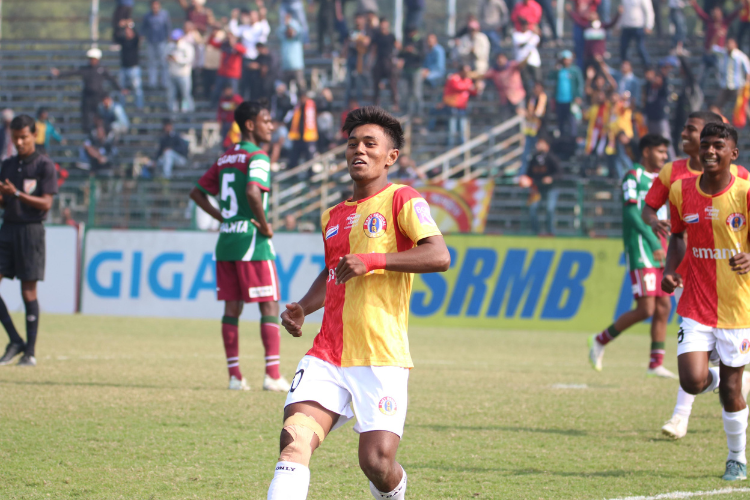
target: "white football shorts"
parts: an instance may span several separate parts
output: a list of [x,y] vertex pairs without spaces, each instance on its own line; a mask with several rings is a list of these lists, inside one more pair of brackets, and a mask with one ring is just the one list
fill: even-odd
[[305,401],[313,401],[340,416],[332,431],[356,417],[355,432],[359,433],[380,430],[389,431],[402,437],[407,410],[407,392],[409,369],[395,366],[379,366],[339,367],[318,358],[306,355],[299,364],[284,406]]
[[704,325],[688,318],[683,318],[678,336],[678,347],[677,352],[678,356],[689,352],[710,352],[716,350],[719,358],[724,365],[732,367],[741,367],[750,363],[750,329],[723,329]]

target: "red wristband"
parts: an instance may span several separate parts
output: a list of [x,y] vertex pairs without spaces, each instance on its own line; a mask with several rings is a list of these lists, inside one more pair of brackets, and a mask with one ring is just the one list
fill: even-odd
[[368,273],[374,270],[384,270],[386,265],[386,253],[369,253],[367,254],[355,254],[365,265]]

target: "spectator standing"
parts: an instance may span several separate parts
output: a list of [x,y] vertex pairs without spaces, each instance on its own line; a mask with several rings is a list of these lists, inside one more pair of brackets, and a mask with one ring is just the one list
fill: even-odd
[[646,35],[650,34],[654,25],[654,12],[651,0],[622,0],[621,5],[622,9],[621,24],[620,56],[621,60],[628,60],[627,54],[631,42],[635,41],[638,52],[644,66],[650,66],[650,59],[645,46],[645,39]]
[[280,25],[285,22],[286,16],[289,13],[293,19],[296,20],[299,26],[299,32],[302,38],[303,44],[309,43],[309,28],[306,16],[305,8],[302,0],[281,0],[279,6],[279,17]]
[[632,113],[628,99],[625,99],[616,92],[612,92],[610,99],[610,107],[609,118],[607,128],[607,143],[605,147],[605,151],[609,174],[614,180],[620,180],[632,166],[632,162],[626,153],[626,148],[630,143],[634,136],[633,128]]
[[741,7],[739,17],[740,23],[737,36],[737,40],[738,48],[746,54],[750,48],[744,50],[743,42],[746,35],[750,35],[750,0],[739,0]]
[[0,125],[0,162],[1,162],[16,155],[17,152],[12,140],[10,124],[14,118],[14,112],[10,109],[6,108],[2,112],[1,116],[2,122]]
[[593,171],[596,166],[598,159],[604,155],[608,137],[607,135],[608,129],[610,109],[610,103],[607,99],[607,93],[603,90],[597,90],[592,93],[592,101],[591,105],[584,114],[584,118],[588,119],[588,124],[584,151],[589,160],[589,170]]
[[519,111],[523,111],[524,100],[526,96],[522,80],[520,68],[525,62],[520,63],[514,60],[510,61],[504,53],[499,53],[496,59],[496,65],[489,70],[483,78],[492,80],[497,90],[500,100],[501,107],[500,114],[500,118],[516,115]]
[[334,33],[337,16],[336,13],[336,6],[337,0],[317,0],[318,6],[318,10],[316,18],[318,53],[323,54],[330,53],[329,46],[331,49],[334,45],[335,36]]
[[280,64],[275,51],[271,51],[267,45],[263,43],[258,43],[257,48],[259,56],[257,60],[260,68],[258,81],[251,87],[251,92],[260,100],[269,99],[274,92],[276,83],[280,78]]
[[316,104],[317,126],[319,138],[317,144],[317,151],[324,152],[328,150],[335,141],[336,129],[334,125],[333,108],[333,94],[329,88],[323,88],[316,100]]
[[101,120],[108,135],[116,143],[122,135],[126,134],[130,126],[129,119],[122,105],[114,100],[111,96],[107,95],[98,106],[98,115]]
[[121,47],[120,56],[121,62],[121,66],[119,74],[119,84],[122,89],[132,89],[135,97],[135,104],[137,109],[142,109],[144,104],[144,97],[142,83],[141,70],[139,64],[139,55],[140,37],[138,33],[135,29],[135,23],[130,18],[121,20],[120,24],[115,34],[114,39]]
[[525,19],[521,19],[519,23],[521,31],[514,31],[512,38],[515,54],[515,60],[519,62],[525,61],[527,63],[521,67],[524,87],[528,96],[532,91],[533,85],[537,82],[541,82],[541,58],[538,50],[538,46],[540,42],[540,37],[535,31],[531,30]]
[[271,106],[270,110],[273,120],[274,129],[271,141],[271,148],[270,155],[272,171],[278,171],[280,158],[283,151],[289,151],[291,148],[291,143],[288,139],[289,130],[286,123],[291,120],[292,111],[294,108],[291,97],[288,92],[286,85],[282,83],[278,83],[274,93],[270,100]]
[[417,101],[417,114],[422,115],[424,100],[424,86],[425,82],[432,89],[439,87],[446,75],[446,55],[445,50],[438,42],[437,36],[434,33],[427,36],[427,48],[419,79],[416,87]]
[[405,31],[412,28],[417,29],[421,29],[426,0],[405,0],[404,4],[406,8],[406,14],[404,26]]
[[[193,46],[185,37],[185,33],[181,29],[177,29],[172,32],[171,36],[172,42],[169,48],[168,57],[170,80],[168,90],[168,108],[173,112],[192,112],[194,109],[194,104],[192,96],[192,70],[195,57],[195,52]],[[178,93],[180,97],[179,104],[177,97]]]
[[398,75],[393,63],[395,52],[400,46],[395,37],[390,31],[390,22],[384,17],[380,19],[379,29],[373,34],[371,45],[374,58],[374,63],[372,67],[373,91],[374,101],[375,105],[380,105],[380,84],[382,80],[387,79],[389,83],[391,91],[391,97],[394,111],[398,111]]
[[162,133],[159,143],[159,148],[156,155],[156,163],[159,169],[160,176],[170,180],[174,166],[183,167],[187,165],[188,147],[188,142],[179,136],[174,130],[174,126],[171,120],[164,120]]
[[98,105],[107,93],[104,87],[104,80],[109,81],[113,87],[119,91],[120,87],[116,79],[104,68],[100,64],[102,53],[99,48],[94,48],[87,51],[86,55],[89,61],[88,65],[77,70],[61,72],[56,68],[51,69],[51,75],[55,78],[63,78],[71,76],[80,76],[83,81],[83,86],[81,102],[81,122],[82,130],[87,134],[91,132],[94,118],[97,112]]
[[622,97],[628,96],[631,102],[631,106],[634,108],[638,107],[641,103],[641,91],[643,86],[643,82],[639,78],[635,76],[632,70],[632,66],[630,62],[626,60],[621,62],[620,70],[611,72],[617,84],[617,91]]
[[285,23],[280,31],[281,47],[281,60],[282,80],[288,87],[291,81],[295,82],[298,91],[306,91],[304,48],[299,23],[287,13]]
[[[436,108],[437,112],[449,116],[449,126],[448,147],[453,147],[456,142],[456,134],[459,138],[458,142],[463,144],[467,118],[466,118],[468,103],[471,96],[477,95],[477,89],[473,81],[470,76],[472,70],[469,64],[464,63],[461,67],[460,71],[449,76],[445,84],[442,103],[440,107]],[[434,111],[427,128],[434,130],[436,123],[435,111]]]
[[35,124],[36,128],[36,150],[43,154],[46,154],[50,146],[52,139],[56,140],[58,143],[65,144],[66,142],[52,123],[49,118],[48,108],[40,107],[37,112],[37,116]]
[[674,30],[672,38],[672,48],[675,54],[679,55],[683,54],[684,48],[684,44],[687,34],[687,30],[684,9],[687,6],[685,0],[668,0],[669,10],[669,18],[674,27]]
[[705,85],[708,74],[718,74],[718,59],[714,51],[714,47],[724,48],[730,25],[739,14],[743,7],[741,6],[728,16],[725,16],[720,6],[715,6],[710,10],[711,14],[710,16],[699,6],[695,0],[691,0],[691,4],[698,16],[705,21],[704,53],[703,58],[704,65],[701,80],[701,87]]
[[422,63],[424,59],[424,42],[415,27],[408,27],[403,45],[398,54],[400,67],[400,78],[406,79],[408,91],[406,97],[408,112],[416,114],[419,108],[418,99],[417,88],[419,84]]
[[555,212],[557,201],[559,197],[559,189],[555,187],[561,173],[559,161],[555,155],[550,151],[550,145],[546,136],[540,136],[535,143],[535,150],[531,157],[527,174],[533,183],[530,197],[529,210],[531,229],[534,234],[540,234],[540,230],[538,214],[539,207],[543,201],[545,202],[546,216],[545,223],[547,235],[555,235]]
[[514,25],[515,31],[526,31],[522,28],[521,21],[525,19],[527,26],[533,30],[539,27],[542,16],[542,6],[534,0],[524,0],[514,5],[511,15],[511,19]]
[[192,0],[191,4],[188,0],[179,0],[180,6],[184,9],[186,16],[186,20],[192,23],[199,33],[203,36],[207,34],[210,27],[215,25],[216,21],[212,10],[205,7],[206,0]]
[[128,19],[132,19],[132,11],[135,0],[116,0],[116,7],[112,17],[113,42],[120,44],[119,43],[116,38],[117,31],[121,26],[121,21]]
[[[261,97],[252,95],[253,88],[258,89],[256,84],[260,76],[260,68],[258,45],[267,43],[270,32],[270,27],[266,19],[261,17],[261,10],[245,10],[239,11],[235,8],[232,12],[232,19],[230,23],[230,29],[240,40],[246,51],[243,56],[243,65],[239,93],[245,98],[255,99]],[[242,24],[238,26],[237,21],[238,11],[240,16]]]
[[[575,60],[577,66],[583,71],[584,69],[584,53],[585,41],[583,33],[583,28],[577,24],[573,22],[573,33]],[[573,9],[576,14],[583,18],[588,18],[591,11],[596,11],[600,4],[601,0],[573,0]]]
[[[662,72],[657,72],[652,69],[646,72],[645,99],[644,113],[647,121],[648,132],[660,135],[669,141],[671,134],[669,123],[669,91],[668,87],[669,83],[668,77]],[[670,159],[675,158],[673,146],[669,146]]]
[[560,138],[576,137],[578,133],[578,123],[573,114],[571,109],[574,104],[580,106],[582,102],[584,86],[583,75],[580,68],[573,64],[573,54],[568,50],[563,50],[560,54],[560,62],[549,78],[555,81],[555,111],[557,115],[557,124],[560,129]]
[[744,88],[745,84],[750,83],[750,60],[743,52],[739,50],[737,42],[734,38],[728,38],[726,44],[726,48],[715,46],[713,47],[719,61],[719,81],[720,91],[714,104],[718,109],[723,111],[724,106],[728,102],[734,106],[738,92]]
[[169,77],[167,63],[167,56],[169,37],[172,31],[170,18],[168,13],[161,8],[161,4],[159,0],[152,0],[150,10],[144,17],[141,31],[141,35],[145,37],[147,43],[147,47],[149,82],[149,87],[153,89],[157,88],[161,82],[161,88],[167,88]]
[[184,26],[185,40],[193,47],[195,56],[193,60],[191,72],[191,86],[193,99],[197,98],[201,94],[199,90],[202,86],[202,70],[205,59],[205,42],[204,37],[191,21],[185,21]]
[[682,82],[682,87],[677,100],[672,121],[672,144],[678,144],[682,142],[681,135],[685,124],[690,114],[694,112],[702,109],[704,101],[704,93],[693,73],[690,63],[684,55],[678,56]]
[[504,0],[479,0],[478,9],[478,18],[482,31],[489,39],[493,52],[500,49],[502,38],[501,34],[507,25],[510,18],[508,8]]
[[597,60],[602,60],[606,52],[607,33],[617,22],[622,12],[622,6],[619,7],[618,12],[609,22],[602,23],[596,10],[590,10],[587,18],[579,15],[575,12],[570,4],[566,4],[565,8],[575,24],[583,29],[584,45],[584,68],[592,64]]
[[348,102],[351,97],[352,90],[356,89],[357,100],[361,102],[363,98],[363,89],[366,85],[365,68],[365,56],[370,49],[371,38],[367,31],[366,18],[363,14],[359,13],[355,17],[355,26],[353,31],[349,35],[345,44],[345,51],[347,55],[347,78],[345,94],[345,101]]
[[489,68],[489,60],[491,49],[491,45],[488,38],[480,29],[480,24],[477,20],[473,20],[468,23],[468,32],[457,40],[457,51],[459,56],[466,62],[472,65],[476,73],[480,76],[484,74]]
[[[222,53],[220,47],[227,34],[222,30],[218,30],[211,33],[207,38],[207,42],[204,49],[204,56],[203,67],[201,72],[202,76],[203,99],[210,100],[213,94],[214,86],[219,68],[221,63]],[[212,42],[218,43],[218,47],[212,44]]]
[[289,130],[288,138],[292,141],[292,148],[288,164],[288,168],[294,168],[304,161],[310,160],[317,152],[317,142],[319,138],[317,126],[317,113],[315,101],[311,96],[304,92],[300,92],[298,98],[298,104],[295,106]]
[[544,133],[544,128],[546,121],[546,116],[548,104],[548,97],[541,82],[537,82],[533,87],[533,91],[528,100],[526,111],[526,119],[524,127],[525,142],[521,160],[520,174],[526,174],[528,171],[528,166],[531,154],[535,151],[537,139],[540,133]]
[[222,43],[215,38],[210,43],[211,46],[222,49],[221,62],[218,70],[211,101],[214,106],[218,105],[220,95],[227,83],[231,85],[234,93],[237,93],[239,89],[239,82],[242,75],[243,57],[247,49],[239,42],[238,37],[232,33],[228,32]]

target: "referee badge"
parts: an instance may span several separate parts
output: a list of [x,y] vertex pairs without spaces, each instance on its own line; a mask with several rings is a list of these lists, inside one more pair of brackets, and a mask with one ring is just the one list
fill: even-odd
[[37,185],[37,179],[24,179],[23,184],[23,191],[27,194],[31,194],[36,189]]
[[365,220],[363,227],[363,229],[366,235],[371,238],[377,238],[383,235],[387,228],[387,222],[385,217],[377,212],[369,215]]

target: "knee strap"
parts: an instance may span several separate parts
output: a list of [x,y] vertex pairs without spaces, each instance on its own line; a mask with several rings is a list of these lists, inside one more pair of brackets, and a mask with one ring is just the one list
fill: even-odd
[[298,463],[308,467],[312,451],[312,446],[311,444],[313,435],[317,435],[321,444],[326,436],[323,429],[313,418],[301,413],[296,413],[285,420],[283,430],[287,431],[292,438],[292,442],[284,448],[281,452],[279,460]]

